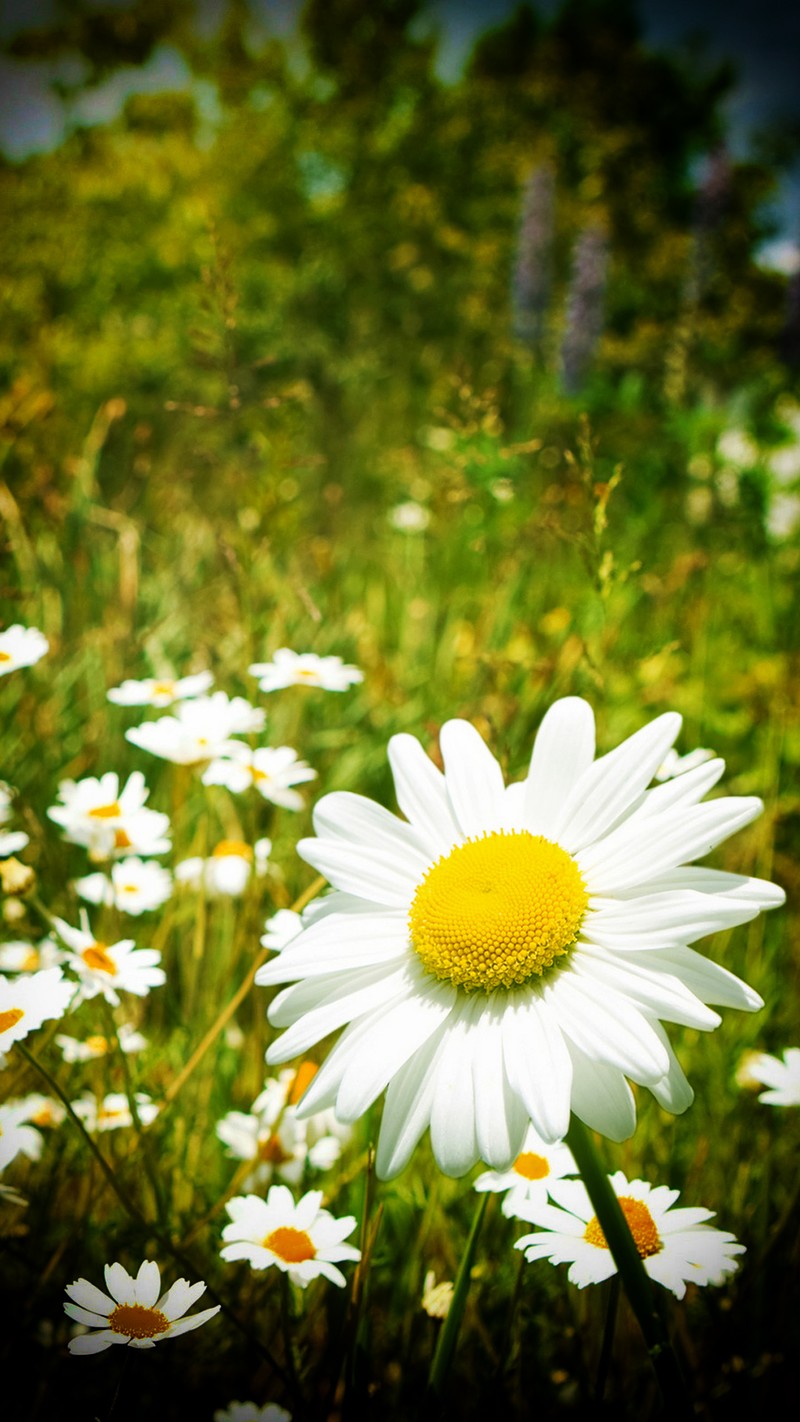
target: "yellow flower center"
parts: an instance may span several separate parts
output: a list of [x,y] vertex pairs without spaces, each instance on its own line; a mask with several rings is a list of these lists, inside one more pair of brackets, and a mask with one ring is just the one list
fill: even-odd
[[298,680],[313,681],[317,681],[319,678],[319,673],[316,669],[308,668],[296,668],[295,675]]
[[278,1133],[273,1133],[259,1145],[258,1152],[259,1161],[275,1165],[282,1165],[293,1158],[285,1152]]
[[136,1304],[119,1305],[109,1316],[108,1325],[112,1331],[122,1335],[138,1339],[155,1337],[168,1331],[170,1324],[164,1313],[157,1309]]
[[132,842],[125,830],[121,829],[116,829],[114,839],[114,847],[117,849],[126,849],[132,847]]
[[116,976],[117,970],[116,964],[109,954],[105,944],[96,942],[82,951],[81,956],[83,960],[90,969],[102,971]]
[[314,1258],[316,1254],[315,1246],[307,1232],[286,1226],[281,1226],[272,1231],[263,1241],[263,1246],[275,1254],[285,1262],[291,1264],[301,1263]]
[[12,661],[11,655],[1,650],[0,651],[0,663]]
[[93,808],[88,811],[88,816],[92,818],[105,819],[117,818],[123,813],[119,804],[116,800],[107,804],[98,806]]
[[531,1152],[522,1152],[513,1164],[513,1171],[523,1178],[531,1181],[545,1178],[550,1172],[549,1162],[545,1157]]
[[27,972],[32,972],[39,968],[40,962],[40,955],[37,949],[32,948],[26,956],[21,965],[21,970]]
[[470,991],[510,988],[542,974],[574,944],[589,899],[575,860],[557,844],[524,831],[499,831],[458,845],[429,869],[418,886],[408,915],[411,940],[425,968],[434,976]]
[[[663,1247],[655,1222],[649,1209],[643,1201],[630,1197],[619,1197],[619,1204],[628,1224],[640,1257],[644,1259],[660,1252]],[[596,1215],[587,1224],[583,1238],[589,1243],[599,1248],[609,1248],[607,1242]]]
[[213,857],[240,857],[250,862],[253,858],[253,852],[251,847],[244,842],[233,840],[223,840],[213,849]]
[[313,1061],[305,1060],[300,1065],[291,1083],[287,1098],[287,1104],[291,1106],[297,1105],[319,1069]]
[[157,681],[153,684],[152,691],[152,695],[165,696],[170,696],[174,695],[175,685],[174,681]]
[[7,1031],[18,1023],[24,1017],[24,1011],[19,1008],[13,1008],[0,1012],[0,1033]]
[[101,1055],[106,1053],[108,1049],[108,1043],[106,1038],[101,1035],[91,1035],[86,1039],[85,1046],[95,1052]]

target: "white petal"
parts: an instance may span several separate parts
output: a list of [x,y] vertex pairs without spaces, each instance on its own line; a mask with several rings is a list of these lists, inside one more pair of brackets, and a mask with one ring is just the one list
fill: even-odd
[[440,745],[445,768],[445,779],[447,792],[454,816],[464,836],[480,836],[499,827],[503,819],[504,783],[502,772],[498,763],[475,728],[470,723],[460,720],[450,720],[441,728]]
[[300,840],[296,847],[299,855],[326,877],[334,887],[365,898],[378,905],[393,908],[408,908],[422,874],[419,870],[419,857],[398,840],[395,852],[390,852],[382,848],[373,850],[359,846],[355,847],[337,840],[308,838]]
[[653,1028],[662,1039],[670,1059],[670,1067],[664,1077],[657,1083],[649,1084],[648,1088],[661,1106],[673,1114],[681,1114],[692,1104],[694,1093],[674,1053],[664,1030],[658,1022],[652,1022]]
[[117,1304],[132,1304],[136,1302],[135,1281],[119,1262],[105,1266],[104,1275],[109,1292]]
[[565,697],[553,704],[545,714],[536,737],[525,787],[525,825],[531,833],[551,837],[561,811],[578,779],[592,764],[595,751],[595,732],[593,711],[587,702],[577,697]]
[[182,1318],[171,1326],[166,1336],[175,1337],[199,1327],[220,1311],[220,1305],[216,1305],[186,1318]]
[[752,988],[726,969],[707,959],[703,955],[688,947],[677,947],[657,951],[658,965],[676,975],[702,1002],[749,1011],[757,1010],[764,1006],[763,999]]
[[[268,1020],[280,1027],[288,1020],[294,1023],[269,1050],[267,1060],[271,1063],[283,1062],[306,1051],[318,1041],[350,1020],[372,1010],[399,993],[407,980],[405,969],[387,974],[382,967],[347,976],[346,984],[338,984],[325,994],[324,1004],[304,1011],[302,1004],[308,989],[318,989],[315,997],[319,998],[320,979],[314,979],[287,989],[271,1006]],[[353,986],[353,978],[359,985]]]
[[404,1169],[430,1121],[438,1066],[447,1038],[447,1028],[441,1028],[400,1070],[390,1083],[386,1094],[376,1160],[376,1173],[380,1179],[391,1179]]
[[623,1074],[617,1069],[588,1058],[571,1042],[569,1047],[573,1065],[572,1108],[575,1114],[590,1128],[615,1141],[622,1141],[632,1136],[636,1123],[636,1111],[633,1095]]
[[146,1308],[153,1308],[160,1294],[160,1273],[158,1265],[155,1261],[144,1261],[141,1265],[135,1281],[135,1302]]
[[112,1313],[116,1305],[114,1301],[93,1284],[82,1278],[66,1286],[66,1294],[82,1307],[107,1317]]
[[659,875],[634,889],[622,891],[624,896],[630,894],[671,892],[685,889],[709,895],[721,895],[728,899],[753,903],[763,910],[781,906],[785,901],[785,894],[782,888],[768,881],[699,866],[683,866]]
[[505,1070],[503,1050],[503,1000],[506,994],[502,994],[499,1004],[492,998],[482,1004],[475,1020],[475,1044],[472,1055],[472,1063],[477,1144],[481,1159],[496,1170],[507,1170],[520,1153],[528,1122],[528,1117],[518,1096],[511,1089]]
[[437,1064],[430,1126],[432,1147],[439,1168],[447,1175],[458,1177],[466,1173],[479,1157],[475,1128],[475,1108],[472,1063],[474,1044],[474,1003],[468,1000],[460,1009],[460,1014],[449,1021],[441,1059]]
[[399,734],[392,737],[388,746],[388,756],[394,779],[397,799],[400,809],[425,843],[432,858],[438,858],[460,840],[461,836],[450,809],[444,777],[426,754],[418,741],[408,734]]
[[74,1303],[68,1302],[63,1305],[64,1311],[71,1319],[87,1326],[97,1328],[105,1328],[109,1317],[81,1307]]
[[86,1355],[95,1354],[108,1348],[114,1343],[121,1340],[109,1330],[105,1329],[98,1333],[81,1335],[69,1340],[68,1347],[70,1353],[74,1355]]
[[201,1281],[191,1286],[187,1280],[181,1278],[176,1281],[158,1302],[157,1307],[170,1322],[179,1319],[202,1295],[205,1291],[205,1283]]
[[395,1074],[444,1022],[450,1014],[456,1001],[456,988],[432,982],[429,977],[426,984],[410,984],[406,998],[394,1003],[390,1012],[382,1016],[364,1042],[357,1058],[349,1064],[344,1074],[336,1102],[336,1116],[345,1123],[357,1120],[384,1089]]
[[510,998],[503,1025],[504,1050],[506,1069],[512,1088],[517,1091],[535,1127],[546,1143],[563,1139],[569,1124],[572,1066],[571,1059],[555,1015],[533,996],[520,994],[514,999]]
[[310,925],[280,953],[258,970],[255,980],[260,986],[307,977],[388,963],[407,956],[409,940],[407,913],[374,910],[368,914],[335,913],[326,915]]
[[374,1024],[392,1010],[393,1003],[391,999],[381,1007],[347,1026],[313,1078],[296,1110],[297,1120],[304,1120],[320,1111],[333,1108],[343,1076],[350,1063],[360,1055],[362,1042],[372,1032]]
[[678,977],[663,971],[659,962],[655,971],[650,964],[631,963],[626,956],[624,961],[600,948],[594,949],[589,945],[581,946],[572,954],[571,971],[585,983],[591,992],[591,982],[596,981],[613,988],[653,1016],[701,1030],[711,1030],[720,1025],[721,1018],[685,987]]
[[596,981],[590,984],[571,972],[563,972],[544,990],[544,1000],[557,1014],[559,1024],[566,1038],[590,1058],[617,1068],[643,1084],[657,1081],[669,1067],[668,1059],[662,1045],[656,1038],[642,1014],[620,994]]
[[665,713],[641,729],[584,771],[574,786],[555,826],[557,841],[572,854],[607,833],[644,790],[680,730],[681,718],[675,713]]
[[746,922],[759,912],[758,905],[743,900],[685,890],[669,893],[645,894],[640,897],[618,901],[602,900],[603,907],[592,908],[585,917],[581,929],[582,935],[605,946],[617,946],[618,940],[629,938],[639,940],[633,945],[621,941],[620,946],[633,946],[644,948],[662,942],[666,944],[692,942],[705,935]]
[[313,812],[314,829],[320,838],[340,839],[352,845],[384,851],[396,856],[399,845],[417,864],[415,871],[420,877],[430,865],[430,857],[415,830],[377,803],[355,793],[340,791],[327,794],[318,801]]
[[626,826],[614,835],[577,855],[577,862],[590,894],[606,895],[645,881],[710,852],[718,843],[755,818],[763,810],[762,802],[755,797],[726,797],[688,808],[678,805],[654,822],[652,835],[643,834],[642,825]]

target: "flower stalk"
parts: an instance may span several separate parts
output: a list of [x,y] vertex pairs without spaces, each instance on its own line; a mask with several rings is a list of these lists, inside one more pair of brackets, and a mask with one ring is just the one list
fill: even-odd
[[442,1324],[432,1362],[428,1382],[429,1394],[438,1400],[442,1397],[457,1343],[469,1291],[473,1262],[489,1196],[483,1194],[477,1207],[454,1285],[453,1295],[448,1312]]

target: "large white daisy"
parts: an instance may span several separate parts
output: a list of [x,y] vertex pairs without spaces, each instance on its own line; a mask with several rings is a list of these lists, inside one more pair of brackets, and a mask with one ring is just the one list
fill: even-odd
[[347,1028],[309,1087],[300,1114],[334,1106],[341,1121],[354,1122],[387,1087],[376,1166],[383,1179],[402,1171],[427,1127],[440,1169],[458,1177],[481,1158],[493,1169],[506,1170],[521,1151],[529,1120],[547,1142],[564,1138],[572,1111],[591,1127],[618,1141],[633,1133],[636,1106],[627,1078],[649,1088],[663,1108],[680,1113],[693,1095],[660,1020],[708,1030],[721,1022],[707,1002],[754,1010],[763,1002],[749,987],[687,946],[707,934],[743,922],[783,901],[783,891],[764,881],[688,865],[760,813],[759,799],[732,797],[699,803],[725,768],[717,758],[655,788],[646,789],[681,727],[678,715],[664,714],[596,761],[592,708],[580,698],[558,701],[543,718],[526,779],[506,787],[498,764],[472,725],[452,720],[441,729],[442,775],[412,736],[399,734],[388,745],[398,800],[407,822],[360,796],[338,791],[321,799],[313,815],[317,837],[300,841],[299,854],[331,881],[334,891],[306,920],[308,926],[256,975],[260,984],[290,983],[269,1007],[270,1022],[289,1030],[268,1050],[269,1063],[286,1062],[342,1026]]

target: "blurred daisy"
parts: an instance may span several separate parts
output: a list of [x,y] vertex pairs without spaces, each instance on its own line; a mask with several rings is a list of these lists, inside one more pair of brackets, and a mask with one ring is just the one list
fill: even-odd
[[14,978],[0,977],[0,1052],[5,1052],[13,1043],[22,1039],[41,1025],[43,1021],[62,1017],[75,995],[75,983],[64,980],[62,969],[57,966]]
[[758,1096],[760,1102],[777,1106],[793,1106],[800,1105],[800,1048],[787,1048],[784,1052],[782,1061],[777,1057],[764,1053],[749,1057],[747,1063],[747,1071],[750,1078],[770,1088]]
[[[702,1208],[671,1209],[681,1193],[663,1186],[653,1187],[641,1180],[628,1181],[621,1170],[609,1177],[648,1275],[682,1299],[688,1284],[719,1284],[739,1266],[735,1257],[746,1250],[732,1235],[707,1225],[714,1213]],[[569,1281],[580,1288],[606,1280],[618,1271],[582,1180],[564,1180],[554,1183],[551,1193],[562,1208],[544,1204],[528,1216],[542,1228],[517,1240],[514,1248],[524,1250],[528,1262],[546,1258],[554,1264],[570,1262]]]
[[267,1404],[260,1407],[254,1403],[233,1401],[224,1409],[218,1409],[213,1415],[214,1422],[291,1422],[292,1415],[285,1409],[275,1404]]
[[[129,1127],[134,1123],[128,1098],[124,1093],[109,1093],[100,1099],[87,1093],[71,1102],[72,1108],[90,1134]],[[158,1114],[159,1107],[145,1092],[137,1092],[135,1098],[138,1115],[143,1128],[151,1124]]]
[[654,773],[654,779],[659,782],[667,781],[696,768],[714,759],[714,752],[709,749],[700,747],[682,756],[673,749],[670,749],[661,764]]
[[0,633],[0,675],[4,675],[16,669],[34,664],[47,653],[49,646],[47,638],[35,628],[27,628],[19,624],[15,624]]
[[527,1217],[527,1207],[546,1203],[553,1183],[563,1177],[579,1174],[571,1151],[564,1143],[549,1144],[544,1142],[531,1125],[526,1135],[522,1151],[508,1171],[486,1171],[477,1178],[473,1186],[477,1192],[507,1192],[502,1205],[502,1213],[507,1217]]
[[209,858],[195,857],[179,862],[175,868],[175,876],[177,881],[195,889],[203,888],[211,896],[239,896],[244,893],[252,873],[261,878],[267,871],[272,844],[268,838],[261,838],[252,846],[240,841],[226,840],[219,842]]
[[280,952],[301,930],[303,925],[301,915],[289,909],[281,909],[265,921],[265,932],[260,939],[261,945],[274,952]]
[[[55,1041],[61,1051],[64,1062],[70,1064],[81,1063],[102,1058],[112,1050],[112,1043],[106,1036],[98,1034],[92,1035],[82,1041],[65,1034],[56,1034]],[[129,1024],[121,1024],[116,1031],[121,1051],[128,1053],[135,1053],[144,1049],[147,1045],[147,1039]]]
[[29,841],[29,837],[25,832],[19,831],[0,831],[0,858],[6,858],[17,853],[28,845]]
[[172,892],[172,878],[169,872],[158,864],[144,861],[137,856],[120,859],[112,865],[110,877],[98,872],[75,881],[73,886],[79,896],[90,903],[110,905],[128,914],[137,916],[144,912],[155,910],[168,900]]
[[176,702],[196,697],[207,692],[213,683],[213,676],[209,671],[205,671],[180,679],[163,679],[125,680],[120,686],[110,689],[107,694],[112,703],[123,706],[147,705],[159,708],[166,707]]
[[447,1316],[453,1298],[454,1286],[453,1281],[443,1281],[436,1284],[434,1271],[430,1270],[426,1274],[423,1286],[422,1307],[425,1313],[432,1318],[443,1319]]
[[255,1195],[233,1197],[225,1206],[232,1222],[223,1228],[222,1237],[226,1242],[220,1253],[225,1261],[247,1260],[255,1271],[275,1266],[287,1274],[292,1281],[302,1289],[319,1274],[343,1288],[346,1278],[336,1266],[336,1262],[361,1259],[359,1249],[342,1242],[356,1228],[356,1219],[352,1215],[338,1219],[321,1207],[322,1191],[307,1192],[296,1204],[289,1189],[282,1185],[272,1185],[266,1200]]
[[157,949],[137,949],[133,940],[122,940],[110,945],[98,941],[91,931],[86,913],[81,910],[81,929],[74,928],[58,917],[53,920],[56,929],[69,950],[65,956],[65,963],[80,979],[78,1002],[89,1000],[100,994],[113,1006],[119,1006],[119,992],[124,991],[142,997],[147,995],[152,987],[162,985],[166,980],[166,974],[159,966],[161,955]]
[[38,1160],[42,1153],[43,1139],[39,1131],[32,1126],[23,1100],[16,1100],[0,1104],[0,1170],[5,1169],[20,1153],[32,1160]]
[[232,744],[231,736],[260,731],[264,727],[265,713],[252,707],[243,697],[230,698],[222,691],[181,703],[177,708],[175,716],[166,716],[130,729],[124,734],[131,743],[161,758],[179,764],[200,765],[226,754]]
[[40,1129],[54,1129],[63,1124],[67,1114],[65,1108],[60,1100],[40,1093],[31,1093],[12,1104],[18,1108],[20,1121],[28,1122]]
[[295,685],[311,686],[330,691],[345,691],[350,685],[363,681],[363,674],[356,666],[345,664],[339,656],[321,656],[311,653],[297,653],[287,648],[280,648],[274,654],[271,662],[253,664],[248,669],[250,674],[259,678],[259,689],[265,693]]
[[149,794],[142,772],[134,772],[120,791],[118,774],[109,772],[100,778],[89,777],[77,782],[66,780],[59,785],[59,796],[64,803],[48,808],[47,815],[60,826],[67,841],[86,847],[95,861],[130,853],[151,855],[162,853],[169,849],[169,819],[167,815],[147,809],[145,803]]
[[105,1266],[105,1279],[108,1295],[82,1277],[65,1288],[71,1302],[63,1304],[66,1314],[78,1323],[101,1331],[83,1334],[70,1340],[69,1351],[75,1355],[101,1352],[113,1344],[128,1344],[135,1348],[151,1348],[160,1340],[178,1336],[199,1327],[219,1312],[220,1304],[185,1318],[187,1311],[205,1292],[206,1285],[202,1281],[190,1286],[186,1279],[179,1279],[159,1297],[161,1286],[159,1266],[153,1261],[144,1261],[134,1279],[119,1262]]
[[204,784],[221,784],[234,793],[239,793],[252,786],[268,801],[291,810],[301,810],[304,803],[302,798],[291,786],[313,780],[317,773],[297,756],[297,752],[289,747],[263,747],[253,750],[241,743],[231,742],[225,758],[216,759],[208,768],[203,777]]
[[430,512],[426,507],[415,501],[407,501],[394,506],[388,514],[388,521],[395,530],[407,533],[424,532],[430,524]]
[[37,946],[27,941],[16,940],[0,945],[0,972],[32,972],[57,965],[63,960],[64,954],[51,938],[45,938]]
[[320,1170],[329,1169],[335,1164],[352,1133],[351,1128],[338,1122],[330,1110],[300,1121],[295,1108],[317,1070],[315,1063],[304,1062],[297,1071],[290,1069],[268,1082],[248,1113],[231,1111],[217,1123],[216,1133],[232,1157],[253,1162],[253,1169],[243,1182],[244,1189],[263,1188],[275,1178],[289,1184],[298,1184],[307,1165]]
[[754,1010],[763,1002],[747,985],[686,946],[709,933],[747,921],[785,897],[770,883],[705,868],[685,867],[761,812],[758,798],[722,798],[699,804],[725,767],[716,759],[651,790],[645,789],[681,727],[678,715],[664,714],[595,762],[594,718],[587,702],[568,697],[550,708],[539,732],[526,779],[506,788],[498,764],[472,725],[450,720],[440,732],[445,774],[440,774],[411,735],[394,736],[388,748],[404,822],[362,796],[339,792],[325,796],[314,810],[316,837],[299,841],[298,853],[331,881],[334,889],[296,939],[257,971],[256,983],[293,983],[271,1002],[269,1021],[289,1030],[268,1049],[269,1063],[287,1061],[348,1023],[299,1107],[301,1116],[334,1105],[340,1121],[354,1122],[387,1087],[376,1168],[383,1179],[401,1171],[428,1126],[436,1162],[446,1175],[461,1176],[480,1158],[493,1170],[508,1170],[521,1151],[530,1121],[545,1141],[563,1140],[572,1110],[591,1128],[619,1141],[635,1130],[635,1103],[627,1078],[649,1088],[664,1109],[683,1112],[693,1095],[659,1018],[708,1031],[721,1021],[707,1001]]

